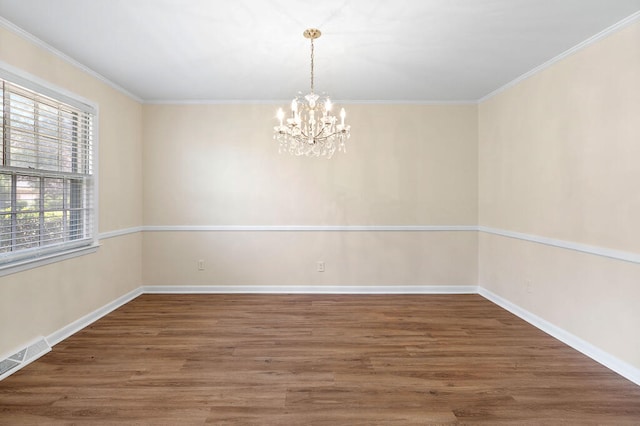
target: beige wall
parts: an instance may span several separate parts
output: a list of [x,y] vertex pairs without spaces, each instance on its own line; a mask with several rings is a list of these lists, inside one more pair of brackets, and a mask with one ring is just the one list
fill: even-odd
[[48,336],[86,315],[126,294],[140,286],[141,242],[141,233],[133,233],[125,236],[103,240],[97,253],[78,257],[29,270],[0,278],[0,352],[4,354],[19,347],[40,336]]
[[[346,154],[339,153],[331,160],[281,155],[272,136],[276,105],[144,105],[144,225],[162,226],[261,225],[475,225],[477,216],[477,112],[476,105],[427,106],[423,105],[347,105],[348,119],[354,131]],[[382,232],[271,232],[265,233],[176,232],[144,233],[144,284],[149,285],[212,284],[223,285],[246,284],[377,284],[472,285],[476,282],[477,244],[473,232],[386,233]],[[327,262],[327,271],[320,275],[314,270],[317,259]],[[197,259],[204,259],[212,269],[196,272]]]
[[[346,155],[340,154],[330,161],[279,155],[271,135],[276,105],[141,105],[54,56],[0,27],[0,60],[100,104],[100,232],[140,226],[281,225],[477,225],[634,253],[640,252],[640,198],[638,194],[640,146],[638,119],[640,115],[640,24],[636,23],[489,99],[480,105],[346,105],[353,132]],[[485,233],[461,232],[286,232],[182,232],[170,231],[128,235],[104,240],[97,253],[0,278],[0,355],[37,337],[51,333],[141,285],[470,285],[477,283],[529,311],[633,365],[640,368],[640,343],[635,337],[640,326],[636,300],[640,300],[640,273],[636,264]],[[315,272],[315,261],[326,261],[326,273]],[[197,271],[196,260],[205,259],[205,271]]]
[[[135,234],[104,240],[96,253],[83,256],[0,278],[0,356],[42,335],[46,336],[51,333],[140,286],[141,282],[141,235]],[[90,100],[99,105],[99,231],[104,232],[142,225],[141,126],[141,105],[80,70],[0,26],[0,60],[50,83]]]
[[[640,195],[638,188],[640,175],[640,23],[636,23],[582,50],[481,104],[479,108],[479,223],[484,226],[633,253],[640,253]],[[640,325],[640,265],[516,239],[482,233],[480,237],[479,284],[520,306],[640,369],[640,340],[636,338]],[[531,281],[531,293],[526,290],[525,281]]]
[[477,219],[477,111],[475,105],[444,106],[396,105],[346,105],[353,130],[346,154],[338,153],[330,160],[279,154],[277,144],[272,138],[276,105],[144,105],[144,225],[474,225]]
[[[149,285],[257,285],[284,286],[358,285],[363,286],[426,285],[473,286],[477,280],[477,236],[475,232],[290,232],[283,231],[244,232],[145,232],[144,237],[144,284]],[[326,271],[321,273],[316,271],[317,260],[325,261]],[[205,260],[205,271],[197,271],[197,259]]]

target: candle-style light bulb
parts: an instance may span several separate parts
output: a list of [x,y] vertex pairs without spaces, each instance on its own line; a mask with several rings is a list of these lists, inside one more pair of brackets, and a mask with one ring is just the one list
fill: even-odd
[[293,99],[291,105],[291,109],[294,114],[294,116],[297,112],[297,103],[295,99]]
[[283,126],[284,110],[283,112],[282,108],[279,108],[277,112],[277,118],[278,118],[280,122],[280,126],[282,127]]
[[341,125],[344,126],[344,121],[346,116],[346,112],[344,108],[342,108],[340,113],[341,121]]
[[332,107],[332,103],[331,103],[330,99],[327,99],[325,103],[325,109],[328,113],[330,111]]

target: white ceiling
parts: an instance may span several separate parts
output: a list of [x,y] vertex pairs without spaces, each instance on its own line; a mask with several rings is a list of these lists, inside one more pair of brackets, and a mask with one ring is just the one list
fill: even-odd
[[267,101],[289,99],[299,92],[309,91],[309,41],[301,35],[306,28],[317,27],[324,33],[315,43],[316,92],[329,94],[339,100],[362,101],[475,101],[624,19],[640,12],[640,0],[211,0],[0,0],[0,16],[145,101]]

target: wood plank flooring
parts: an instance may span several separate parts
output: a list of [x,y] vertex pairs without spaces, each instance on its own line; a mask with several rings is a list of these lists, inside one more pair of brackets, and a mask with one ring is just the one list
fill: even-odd
[[640,388],[477,295],[143,295],[54,347],[53,351],[0,383],[0,425],[109,425],[113,424],[160,425],[414,425],[443,424],[631,424],[640,425]]

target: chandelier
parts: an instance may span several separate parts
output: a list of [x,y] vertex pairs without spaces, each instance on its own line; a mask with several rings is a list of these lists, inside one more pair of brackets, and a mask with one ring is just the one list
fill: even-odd
[[344,124],[346,113],[343,107],[340,112],[340,121],[330,113],[333,105],[327,96],[320,96],[314,93],[314,39],[318,38],[321,34],[320,30],[311,28],[304,31],[303,36],[311,41],[311,58],[310,93],[304,96],[300,95],[293,99],[291,103],[291,114],[285,121],[285,113],[282,108],[278,109],[277,114],[280,124],[274,127],[274,139],[279,142],[279,152],[286,152],[290,154],[299,156],[304,155],[311,157],[322,157],[331,158],[336,151],[346,152],[345,141],[350,137],[350,126]]

